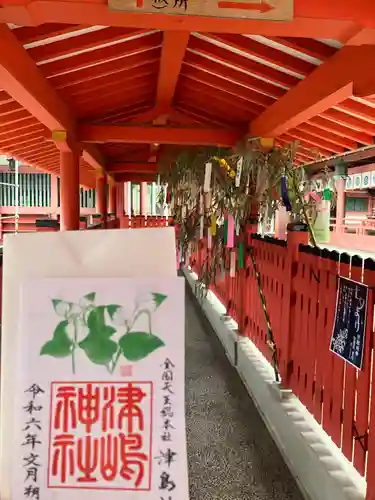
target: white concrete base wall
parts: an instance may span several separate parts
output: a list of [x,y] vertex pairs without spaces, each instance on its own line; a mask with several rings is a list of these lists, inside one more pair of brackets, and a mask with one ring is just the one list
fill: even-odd
[[297,482],[305,498],[309,500],[363,500],[365,496],[365,482],[298,399],[289,390],[283,390],[281,386],[274,381],[274,373],[272,367],[250,340],[237,335],[237,324],[225,314],[225,308],[210,291],[205,298],[201,298],[196,288],[196,274],[185,270],[185,276],[194,293],[198,298],[202,309],[220,340],[231,363],[236,368],[275,442]]

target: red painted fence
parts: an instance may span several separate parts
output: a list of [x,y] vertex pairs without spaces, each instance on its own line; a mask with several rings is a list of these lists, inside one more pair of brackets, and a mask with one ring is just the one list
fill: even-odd
[[[364,261],[356,255],[351,261],[347,254],[340,254],[303,245],[293,248],[285,241],[251,235],[251,242],[266,301],[277,348],[280,371],[284,387],[290,388],[311,413],[358,471],[367,478],[367,500],[375,500],[375,397],[373,344],[375,268],[375,262],[370,259]],[[363,370],[359,371],[332,353],[329,348],[335,313],[338,276],[350,277],[369,286],[369,299]],[[213,291],[238,323],[240,334],[249,338],[267,359],[271,361],[271,352],[267,342],[267,330],[254,273],[249,256],[245,257],[244,269],[237,269],[234,277],[230,277],[229,262],[229,253],[236,249],[226,249],[228,253],[224,270],[218,270]],[[212,258],[212,250],[208,249],[206,240],[200,240],[189,257],[191,267],[199,275],[203,266]]]

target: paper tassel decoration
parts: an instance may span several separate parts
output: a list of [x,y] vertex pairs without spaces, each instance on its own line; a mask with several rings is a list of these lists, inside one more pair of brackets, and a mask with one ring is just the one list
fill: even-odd
[[211,234],[212,236],[216,236],[216,217],[217,216],[213,215],[211,217]]
[[225,217],[224,224],[224,245],[226,245],[227,247],[228,235],[228,221]]
[[203,239],[204,235],[204,216],[201,216],[200,221],[200,239]]
[[287,181],[286,176],[283,176],[281,180],[281,190],[282,200],[287,211],[290,212],[291,212],[292,209],[288,194],[287,183]]
[[208,249],[211,249],[212,247],[212,237],[211,228],[208,228],[207,245]]
[[236,276],[236,253],[233,249],[230,253],[230,277],[233,278]]
[[237,164],[237,168],[235,182],[235,186],[238,187],[240,186],[241,175],[242,173],[243,159],[242,157],[238,160]]
[[182,208],[182,216],[183,220],[185,217],[186,219],[187,209],[186,205],[183,205]]
[[240,243],[238,249],[238,265],[240,269],[243,269],[244,267],[244,248],[243,243]]
[[232,215],[228,215],[227,222],[227,240],[226,244],[227,248],[233,248],[234,244],[234,219]]
[[204,188],[204,192],[207,193],[210,191],[211,181],[212,165],[213,164],[209,162],[205,164],[205,169]]

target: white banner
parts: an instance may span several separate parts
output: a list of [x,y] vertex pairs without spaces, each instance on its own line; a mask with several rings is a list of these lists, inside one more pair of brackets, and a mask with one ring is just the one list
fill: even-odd
[[123,500],[188,500],[188,487],[185,427],[184,354],[184,281],[178,278],[154,279],[47,278],[30,280],[22,285],[16,365],[17,373],[13,394],[15,407],[12,476],[12,499],[17,500],[23,498],[46,500],[74,500],[116,498]]

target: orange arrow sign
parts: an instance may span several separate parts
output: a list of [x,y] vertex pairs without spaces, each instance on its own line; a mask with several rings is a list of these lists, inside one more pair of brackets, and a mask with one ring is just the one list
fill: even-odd
[[267,13],[275,8],[266,2],[256,3],[229,1],[222,0],[218,2],[218,7],[224,9],[234,9],[249,10],[258,11],[262,13]]

